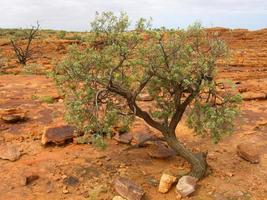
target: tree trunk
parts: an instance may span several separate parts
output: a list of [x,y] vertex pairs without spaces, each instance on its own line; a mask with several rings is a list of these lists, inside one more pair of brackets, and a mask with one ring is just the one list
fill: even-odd
[[195,154],[189,150],[178,140],[174,134],[164,134],[166,140],[168,144],[178,155],[182,157],[191,164],[191,170],[189,174],[188,175],[195,177],[199,179],[200,179],[206,176],[208,167],[206,160],[206,154],[202,152]]

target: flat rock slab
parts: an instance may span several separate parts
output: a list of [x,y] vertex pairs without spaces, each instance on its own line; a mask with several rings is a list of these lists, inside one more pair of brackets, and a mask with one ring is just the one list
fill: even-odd
[[61,125],[63,126],[52,127],[45,130],[42,136],[41,142],[44,146],[45,145],[49,143],[53,143],[59,145],[63,144],[67,141],[66,140],[72,139],[74,136],[75,127],[67,125]]
[[134,183],[128,179],[121,177],[119,178],[117,178],[114,183],[115,190],[117,191],[119,195],[128,200],[141,200],[143,197],[145,193],[143,189],[139,186]]
[[173,150],[169,148],[162,142],[156,142],[158,143],[153,143],[149,148],[148,153],[150,157],[158,159],[166,159],[175,155],[177,154]]
[[0,112],[0,118],[6,123],[15,123],[22,122],[26,120],[26,113],[28,113],[24,110],[16,108],[11,108],[13,109],[1,109]]
[[197,179],[195,177],[189,176],[182,176],[179,180],[176,187],[177,192],[183,197],[185,197],[191,195],[195,190],[197,182]]
[[15,161],[19,159],[21,155],[21,151],[19,147],[15,145],[6,145],[1,147],[0,148],[0,159],[8,160],[13,161]]
[[128,144],[132,141],[133,137],[131,133],[129,132],[125,132],[127,133],[119,134],[121,133],[116,133],[116,135],[112,138],[115,140],[121,143]]
[[237,145],[237,155],[247,161],[253,164],[256,164],[260,162],[260,156],[258,150],[257,151],[257,146],[254,144],[244,143]]

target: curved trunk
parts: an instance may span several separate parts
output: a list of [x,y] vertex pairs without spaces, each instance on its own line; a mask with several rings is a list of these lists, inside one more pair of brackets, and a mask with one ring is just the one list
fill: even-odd
[[197,178],[200,179],[206,176],[208,167],[206,160],[206,154],[201,152],[196,154],[195,154],[189,150],[177,139],[175,135],[165,134],[164,134],[166,141],[168,144],[178,155],[182,157],[191,164],[191,170],[189,174],[189,175]]

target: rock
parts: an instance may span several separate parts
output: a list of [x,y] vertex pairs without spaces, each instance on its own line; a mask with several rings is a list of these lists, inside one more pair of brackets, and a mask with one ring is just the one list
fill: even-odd
[[125,178],[119,177],[121,178],[117,178],[114,183],[115,190],[117,191],[119,195],[128,200],[141,200],[145,193],[143,189],[142,188],[131,181]]
[[74,133],[75,129],[73,126],[65,125],[61,126],[60,126],[49,128],[46,130],[44,132],[42,136],[41,142],[44,146],[45,145],[48,143],[53,143],[58,145],[63,144],[67,141],[66,140],[72,139],[74,137]]
[[133,138],[132,143],[133,144],[139,146],[143,146],[146,141],[156,140],[157,138],[156,136],[152,134],[148,126],[144,125],[139,127],[134,127],[132,131]]
[[149,149],[148,153],[150,157],[158,159],[165,159],[175,155],[177,154],[171,149],[165,146],[166,145],[162,142],[158,142],[153,144],[152,144]]
[[112,200],[127,200],[125,199],[120,196],[115,196],[115,198],[114,196]]
[[79,179],[75,177],[71,176],[64,178],[63,182],[65,185],[74,186],[78,185],[79,183]]
[[174,176],[166,174],[163,174],[161,177],[159,185],[159,187],[158,191],[161,193],[167,193],[170,189],[174,182],[175,183],[177,180],[178,179]]
[[24,175],[22,179],[22,182],[21,182],[23,186],[25,186],[29,184],[38,179],[39,179],[39,175],[35,173],[30,172],[30,173]]
[[0,110],[0,117],[4,122],[9,123],[16,123],[21,122],[26,120],[26,114],[27,112],[21,109],[15,108],[11,109],[4,109]]
[[177,192],[181,194],[182,197],[184,197],[188,196],[194,192],[196,187],[197,179],[197,178],[190,176],[184,176],[180,178],[177,184],[176,188]]
[[64,186],[62,192],[64,194],[68,194],[69,192],[68,188],[66,187],[68,186]]
[[154,100],[153,97],[152,98],[149,94],[145,93],[147,94],[139,94],[137,98],[138,101],[153,101]]
[[259,163],[260,159],[259,153],[257,151],[257,147],[256,149],[255,144],[248,144],[242,143],[237,146],[237,155],[247,161],[253,164],[255,164]]
[[0,159],[8,160],[13,161],[15,161],[19,159],[21,155],[21,152],[18,146],[14,145],[6,145],[1,147],[0,148]]
[[129,132],[125,132],[127,133],[119,134],[121,133],[116,133],[116,134],[113,138],[117,141],[121,143],[128,144],[132,141],[133,137],[131,133]]

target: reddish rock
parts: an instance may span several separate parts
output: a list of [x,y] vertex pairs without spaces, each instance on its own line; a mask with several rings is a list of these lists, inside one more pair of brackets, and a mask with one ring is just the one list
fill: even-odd
[[116,133],[116,134],[113,138],[117,141],[121,143],[128,144],[132,141],[133,137],[131,133],[129,132],[125,132],[127,133],[119,134],[121,133]]
[[131,181],[125,178],[119,177],[121,178],[117,178],[114,183],[115,189],[117,191],[119,195],[128,200],[141,200],[143,197],[145,193],[143,189],[142,188]]
[[184,197],[188,196],[194,192],[196,187],[197,181],[198,180],[194,177],[190,176],[182,176],[179,180],[177,184],[176,189],[179,194],[181,194],[182,197]]
[[248,144],[242,143],[237,146],[237,155],[247,161],[253,164],[255,164],[259,163],[260,159],[260,157],[256,147],[255,148],[255,144]]
[[176,154],[173,150],[169,148],[162,142],[159,142],[152,144],[149,149],[148,152],[149,156],[153,158],[160,159],[166,159],[170,157],[175,155]]
[[4,122],[9,123],[16,123],[21,122],[26,120],[26,111],[25,111],[21,109],[13,108],[15,109],[6,109],[0,110],[0,117]]
[[18,146],[14,145],[6,145],[1,147],[0,148],[0,159],[8,160],[13,161],[15,161],[19,159],[21,155],[21,152]]
[[29,184],[38,179],[39,179],[39,175],[31,172],[32,173],[28,173],[23,176],[21,184],[24,186],[28,185]]
[[75,129],[73,126],[66,125],[62,125],[64,126],[61,126],[49,128],[46,130],[44,132],[42,136],[41,142],[44,146],[45,145],[48,143],[53,143],[58,145],[63,144],[67,141],[66,140],[72,139],[74,137],[74,133]]

